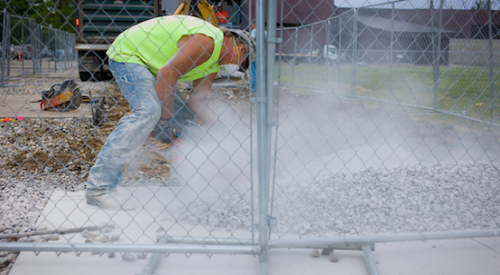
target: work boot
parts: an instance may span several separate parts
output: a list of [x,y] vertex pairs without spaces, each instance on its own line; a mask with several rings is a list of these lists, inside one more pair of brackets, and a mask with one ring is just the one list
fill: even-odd
[[117,210],[115,209],[129,210],[133,210],[136,206],[132,198],[128,196],[123,195],[116,191],[110,193],[106,193],[98,195],[86,195],[87,204],[99,207],[105,209],[110,209]]

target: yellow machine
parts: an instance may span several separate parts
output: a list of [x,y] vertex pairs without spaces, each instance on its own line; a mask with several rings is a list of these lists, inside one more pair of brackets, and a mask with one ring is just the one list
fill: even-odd
[[214,9],[212,5],[206,0],[181,0],[179,5],[173,15],[189,15],[197,17],[205,20],[209,22],[215,26],[218,26],[216,18],[214,14]]

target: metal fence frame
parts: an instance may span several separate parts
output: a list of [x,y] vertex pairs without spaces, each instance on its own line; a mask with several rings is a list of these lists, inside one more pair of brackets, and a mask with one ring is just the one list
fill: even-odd
[[[354,8],[349,12],[329,18],[323,21],[310,24],[306,24],[296,27],[281,27],[279,30],[280,34],[287,31],[289,37],[293,37],[294,47],[292,65],[292,78],[291,83],[286,83],[287,85],[299,87],[300,85],[294,84],[295,68],[295,59],[298,54],[304,52],[311,54],[313,48],[312,42],[309,43],[309,49],[300,48],[296,45],[299,34],[303,29],[309,37],[310,41],[314,41],[314,27],[325,30],[327,37],[327,41],[335,41],[334,37],[330,38],[330,34],[335,33],[331,26],[331,21],[338,21],[339,29],[335,37],[338,37],[339,55],[350,52],[350,58],[352,65],[351,73],[352,77],[350,96],[371,100],[382,101],[379,99],[375,99],[356,95],[355,90],[355,82],[357,66],[364,52],[358,48],[358,40],[360,36],[358,32],[358,14],[360,10],[386,5],[391,5],[392,18],[395,19],[396,4],[407,0],[398,0],[384,3]],[[441,80],[439,75],[443,56],[443,52],[441,42],[441,38],[445,30],[443,27],[443,12],[445,1],[440,1],[439,8],[431,8],[431,21],[432,35],[431,44],[433,83],[433,106],[427,106],[408,104],[401,102],[395,102],[388,100],[384,102],[404,105],[410,107],[422,108],[428,110],[483,123],[500,126],[499,122],[494,120],[495,117],[493,103],[495,100],[494,71],[495,63],[494,65],[493,34],[492,5],[490,0],[488,2],[488,29],[489,33],[488,46],[488,52],[489,60],[487,66],[489,71],[490,111],[490,115],[489,120],[479,119],[469,116],[463,114],[459,114],[438,108],[438,87]],[[393,48],[395,41],[394,21],[392,19],[389,48],[380,51],[388,55],[389,71],[388,79],[389,85],[389,98],[393,88],[392,86],[393,70],[395,63],[394,56],[397,51]],[[348,36],[351,40],[347,48],[342,47],[342,37]],[[328,77],[324,77],[325,86],[317,89],[329,89],[330,85]],[[342,28],[343,25],[352,25],[352,33],[344,34],[347,30]],[[281,60],[282,49],[280,46],[277,50]],[[327,76],[331,67],[326,67]],[[312,65],[312,57],[309,60],[309,66]],[[343,20],[346,16],[349,20]],[[340,66],[338,66],[339,72],[340,75]]]
[[[272,226],[276,222],[271,213],[272,167],[276,165],[276,159],[272,158],[272,139],[273,131],[277,131],[279,118],[275,116],[274,89],[275,70],[268,68],[275,68],[275,53],[276,45],[282,43],[282,38],[278,37],[275,24],[268,24],[267,29],[268,37],[264,36],[265,8],[265,0],[256,0],[257,38],[257,82],[259,86],[257,90],[257,96],[249,100],[256,105],[257,113],[257,134],[258,200],[258,241],[250,240],[242,240],[231,242],[214,239],[178,239],[172,238],[156,244],[146,245],[89,244],[7,243],[0,243],[0,250],[7,251],[45,251],[68,252],[133,252],[156,253],[242,254],[259,255],[259,275],[268,274],[268,253],[271,248],[298,248],[307,249],[316,248],[355,249],[363,251],[370,274],[379,274],[370,248],[375,244],[383,242],[396,242],[485,237],[500,237],[500,229],[489,230],[454,232],[426,232],[388,235],[360,236],[348,236],[333,238],[314,238],[283,240],[274,240],[269,238]],[[431,110],[454,116],[458,116],[453,113],[437,109],[437,85],[439,81],[439,61],[441,53],[439,44],[441,32],[441,27],[435,35],[438,46],[433,46],[434,52],[433,70],[434,80],[434,106],[430,108],[419,106],[412,106]],[[376,99],[356,96],[354,91],[357,59],[359,55],[357,48],[357,9],[353,9],[352,63],[353,67],[352,73],[353,79],[350,96],[371,101]],[[267,22],[277,22],[277,1],[268,1],[267,10]],[[294,28],[298,34],[298,29],[310,27],[313,36],[315,26],[322,23],[330,34],[332,18],[320,23]],[[9,25],[10,17],[4,11],[4,41],[8,41]],[[9,77],[9,63],[5,57],[2,66],[2,82]],[[490,85],[492,101],[494,96],[493,75],[493,62],[490,60]],[[72,44],[67,39],[66,35],[59,42],[66,49],[72,48]],[[41,70],[41,66],[33,59],[33,74]],[[37,26],[32,25],[32,34],[38,35]],[[393,61],[391,56],[390,61],[390,79],[392,79],[392,65]],[[492,44],[490,35],[490,56],[493,56]],[[7,43],[3,43],[4,58],[6,54]],[[490,32],[491,36],[491,0],[490,1]],[[288,28],[280,28],[280,32],[291,30]],[[486,121],[480,121],[486,124],[500,125]],[[157,258],[152,260],[150,266],[154,266]],[[442,11],[444,1],[441,1],[440,11]],[[391,3],[394,11],[396,1]],[[74,54],[68,59],[74,61]],[[326,88],[330,84],[326,78]],[[475,120],[474,118],[460,116],[468,119]],[[36,43],[42,42],[38,37]],[[394,51],[391,44],[390,52]],[[345,23],[340,20],[340,26]],[[280,75],[279,69],[277,75],[278,79]],[[66,63],[61,67],[68,67]],[[298,39],[295,35],[295,44]],[[316,87],[306,87],[312,89]]]
[[[2,84],[11,77],[30,75],[44,74],[61,70],[71,69],[76,67],[76,53],[74,49],[74,34],[38,24],[32,19],[25,17],[10,14],[5,8],[3,11],[3,34],[2,53],[2,60],[0,76],[0,84]],[[28,53],[31,65],[25,64],[25,59],[21,57],[21,68],[16,70],[16,75],[10,75],[13,71],[13,62],[9,52],[12,44],[12,29],[21,27],[23,34],[26,39],[22,45],[29,45]],[[16,18],[18,22],[12,26],[12,17]],[[17,44],[22,41],[16,41]]]
[[[440,41],[443,32],[442,15],[445,0],[440,1],[439,9],[432,8],[432,26],[433,32],[432,45],[432,56],[434,105],[430,107],[379,99],[356,95],[355,88],[356,69],[362,52],[357,48],[359,35],[358,26],[358,10],[385,5],[391,5],[392,12],[391,39],[389,48],[385,50],[389,55],[389,97],[392,90],[393,59],[395,4],[407,0],[397,0],[379,4],[366,6],[358,8],[352,8],[347,21],[343,21],[343,16],[347,13],[329,18],[321,22],[306,24],[296,27],[280,27],[277,32],[272,28],[268,27],[269,34],[267,45],[268,49],[275,49],[276,32],[282,37],[285,31],[293,34],[288,34],[289,40],[279,41],[285,43],[293,41],[293,61],[288,63],[292,66],[290,83],[280,83],[281,63],[285,62],[282,57],[282,46],[276,47],[276,52],[279,53],[277,70],[278,78],[278,101],[277,106],[279,106],[279,96],[282,85],[292,87],[305,88],[321,92],[342,93],[331,88],[328,76],[324,77],[324,85],[301,86],[294,83],[296,63],[294,59],[301,50],[311,54],[315,28],[326,29],[326,42],[333,40],[330,36],[332,32],[331,22],[337,20],[339,27],[337,35],[333,34],[339,40],[343,39],[342,26],[348,24],[352,24],[352,32],[349,48],[342,48],[340,41],[339,55],[345,51],[351,51],[352,72],[352,81],[350,87],[350,94],[342,94],[350,98],[387,103],[409,107],[414,107],[485,124],[497,127],[499,123],[494,121],[493,101],[495,100],[494,89],[494,78],[492,22],[492,5],[491,0],[487,1],[488,8],[489,46],[489,82],[491,94],[490,108],[491,112],[490,120],[483,120],[444,110],[438,109],[437,104],[438,85],[440,81],[439,73],[442,53]],[[331,238],[313,238],[277,240],[271,239],[267,245],[271,248],[293,248],[353,250],[359,250],[363,252],[369,274],[373,275],[380,274],[372,252],[375,244],[380,243],[437,240],[467,238],[500,237],[500,228],[490,230],[464,231],[429,232],[408,233],[381,235],[374,235],[346,236]],[[305,30],[309,35],[309,49],[299,48],[297,42],[300,30]],[[277,126],[273,131],[278,132],[278,124],[273,122],[272,111],[268,118],[269,125]],[[273,85],[267,87],[268,98],[272,98]],[[266,68],[274,68],[274,61],[269,60]],[[434,26],[434,17],[438,17],[438,26]],[[268,71],[268,78],[273,80],[273,74]],[[330,66],[326,66],[326,75],[329,75]],[[273,210],[273,196],[272,195],[270,214]],[[274,55],[274,50],[269,50],[267,55]],[[276,179],[274,178],[270,181],[273,186]],[[313,65],[310,57],[308,66]],[[274,156],[277,157],[277,152],[273,151]],[[273,159],[275,167],[277,159]],[[274,22],[273,17],[268,22]]]

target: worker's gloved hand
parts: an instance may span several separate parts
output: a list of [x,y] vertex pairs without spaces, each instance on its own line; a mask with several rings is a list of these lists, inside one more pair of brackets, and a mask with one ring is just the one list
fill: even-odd
[[154,128],[152,137],[156,140],[161,142],[164,143],[170,144],[174,140],[176,133],[174,129],[174,123],[173,119],[160,119]]

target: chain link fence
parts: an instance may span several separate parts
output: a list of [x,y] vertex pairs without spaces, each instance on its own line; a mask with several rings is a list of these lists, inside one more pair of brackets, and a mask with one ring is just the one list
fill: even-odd
[[[194,22],[181,20],[171,29],[152,18],[175,13],[175,9],[158,1],[58,1],[49,16],[32,3],[21,13],[15,1],[7,1],[2,28],[1,126],[1,185],[0,244],[4,272],[14,266],[15,260],[28,262],[37,261],[33,253],[53,251],[71,265],[82,254],[122,272],[152,274],[165,256],[186,255],[240,254],[258,256],[255,273],[268,274],[269,249],[289,248],[322,249],[334,262],[342,249],[363,251],[369,274],[379,274],[372,250],[381,242],[490,237],[498,236],[500,226],[499,115],[500,11],[497,3],[456,1],[333,2],[329,1],[215,1],[212,8],[222,7],[229,30],[247,30],[256,40],[256,53],[248,49],[248,44],[233,41],[230,34],[211,39],[215,49],[206,48],[178,64],[165,45]],[[161,143],[154,134],[159,117],[169,112],[176,119],[187,111],[191,118],[174,127],[181,138],[170,144]],[[122,207],[133,203],[133,209],[108,209],[92,205],[90,191],[103,182],[112,182],[121,196],[109,196],[108,201],[119,201]],[[255,61],[236,72],[222,66],[203,70],[201,81],[181,72],[187,63],[197,67],[203,56],[222,65]],[[12,60],[10,46],[30,46],[29,59]],[[160,111],[170,99],[160,91],[174,91],[172,82],[176,88],[172,110]],[[182,35],[174,42],[180,55],[190,52]],[[35,272],[42,264],[18,266],[13,272]],[[112,42],[118,50],[130,50],[126,58],[107,52]],[[209,36],[220,32],[206,22],[198,26]],[[62,17],[60,28],[43,27],[55,17]],[[173,82],[165,81],[169,67],[180,74]],[[197,36],[195,44],[202,48],[205,40]],[[198,2],[189,1],[180,3],[193,6]],[[59,95],[69,95],[66,101]]]
[[6,8],[2,13],[3,17],[2,32],[3,36],[2,49],[1,83],[11,77],[16,77],[30,75],[45,74],[59,70],[69,70],[77,65],[76,56],[74,48],[74,34],[38,24],[33,19],[10,13]]
[[[352,9],[347,2],[336,4],[334,16],[306,20],[297,10],[281,13],[281,25],[276,34],[283,42],[276,48],[277,100],[275,118],[279,122],[274,141],[275,168],[273,176],[270,214],[278,223],[272,231],[275,246],[320,248],[349,244],[363,250],[371,274],[379,273],[367,246],[374,243],[394,240],[405,234],[401,240],[447,238],[471,230],[498,231],[498,197],[494,194],[498,187],[498,84],[500,77],[498,67],[498,12],[488,3],[477,9],[453,8],[457,1],[394,1],[386,3],[369,3]],[[319,2],[312,10],[326,10],[332,8],[327,2]],[[297,240],[279,241],[296,235]],[[282,10],[286,10],[287,2],[282,0]],[[480,178],[472,176],[478,171]]]

